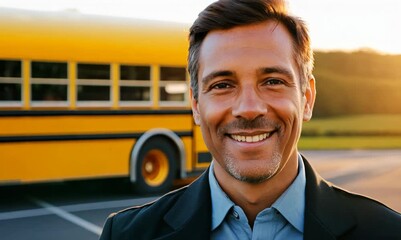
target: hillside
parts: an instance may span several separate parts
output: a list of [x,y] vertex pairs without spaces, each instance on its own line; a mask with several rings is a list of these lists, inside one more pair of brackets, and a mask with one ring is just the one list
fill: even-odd
[[315,52],[315,68],[314,73],[317,83],[317,99],[314,114],[315,117],[326,117],[340,115],[371,114],[401,114],[401,55],[382,55],[374,52],[360,51],[351,53],[339,52]]

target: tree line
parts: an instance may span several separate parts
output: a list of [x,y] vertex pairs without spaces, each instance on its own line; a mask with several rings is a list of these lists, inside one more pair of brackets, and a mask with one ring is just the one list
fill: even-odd
[[315,64],[314,75],[316,79],[317,89],[317,98],[314,113],[314,117],[326,117],[342,115],[371,114],[401,114],[401,55],[386,55],[371,51],[361,51],[352,52],[315,52]]

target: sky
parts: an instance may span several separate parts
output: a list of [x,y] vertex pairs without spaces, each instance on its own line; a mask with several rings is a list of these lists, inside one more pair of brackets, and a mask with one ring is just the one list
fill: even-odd
[[[312,47],[317,50],[344,50],[349,51],[361,49],[369,49],[384,53],[395,54],[401,54],[401,1],[395,0],[286,0],[291,13],[304,19],[309,26],[312,42]],[[0,0],[0,7],[27,9],[46,11],[76,11],[86,14],[90,14],[150,19],[188,23],[192,23],[196,18],[198,13],[215,0]]]

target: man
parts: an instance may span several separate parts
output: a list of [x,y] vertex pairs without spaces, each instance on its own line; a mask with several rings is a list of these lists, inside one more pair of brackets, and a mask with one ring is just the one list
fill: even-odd
[[313,58],[307,29],[302,21],[287,14],[283,1],[267,0],[221,0],[212,4],[201,13],[190,30],[189,69],[191,76],[191,94],[194,119],[196,124],[200,125],[205,142],[213,157],[212,165],[202,176],[189,186],[172,192],[149,204],[124,210],[109,217],[105,225],[101,239],[401,239],[401,216],[397,213],[376,201],[344,191],[323,180],[311,167],[305,158],[298,153],[297,146],[303,122],[311,118],[315,97],[315,80],[312,74]]

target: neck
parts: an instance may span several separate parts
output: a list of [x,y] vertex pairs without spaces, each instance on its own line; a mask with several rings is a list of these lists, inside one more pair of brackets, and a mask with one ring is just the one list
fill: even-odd
[[291,184],[297,176],[298,168],[298,153],[293,155],[288,160],[278,171],[273,177],[261,183],[255,184],[241,181],[236,179],[226,172],[224,168],[216,161],[214,165],[214,173],[219,184],[223,190],[235,204],[241,207],[244,211],[248,219],[249,224],[252,227],[258,213],[267,208],[271,207],[272,205]]

